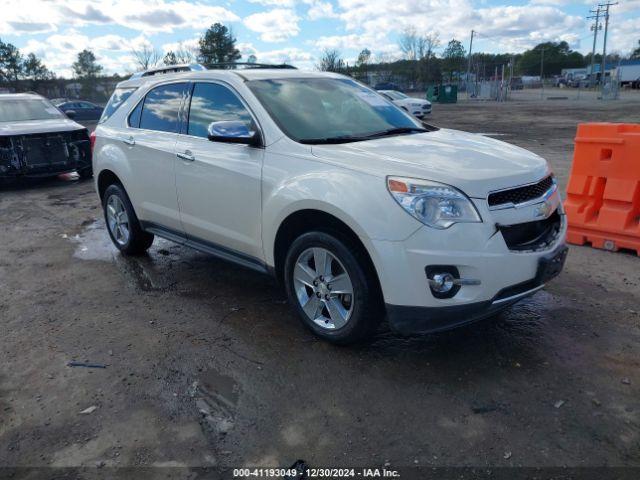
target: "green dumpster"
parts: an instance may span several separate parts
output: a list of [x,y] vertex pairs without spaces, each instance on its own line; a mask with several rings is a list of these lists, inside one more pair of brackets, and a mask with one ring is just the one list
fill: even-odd
[[457,85],[452,85],[448,84],[446,85],[433,85],[428,87],[426,96],[429,101],[433,103],[457,103]]
[[437,85],[432,85],[428,87],[426,97],[427,100],[433,103],[437,102],[439,90],[439,86]]

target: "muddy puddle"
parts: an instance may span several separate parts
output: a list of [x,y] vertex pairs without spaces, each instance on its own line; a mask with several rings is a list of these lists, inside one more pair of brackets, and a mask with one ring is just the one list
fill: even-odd
[[76,245],[73,257],[83,260],[114,262],[132,284],[141,290],[146,291],[163,291],[171,288],[177,283],[166,275],[166,266],[171,263],[172,249],[179,248],[176,244],[156,237],[153,245],[147,255],[136,257],[127,257],[122,255],[113,244],[106,229],[106,225],[103,219],[99,219],[92,222],[88,222],[84,229],[81,233],[73,235],[62,234],[62,238],[67,238]]
[[196,408],[201,416],[201,425],[208,434],[222,435],[227,434],[234,426],[234,419],[238,400],[241,392],[239,384],[232,378],[213,369],[209,369],[199,375],[198,379],[193,382],[189,389],[188,394],[193,400]]

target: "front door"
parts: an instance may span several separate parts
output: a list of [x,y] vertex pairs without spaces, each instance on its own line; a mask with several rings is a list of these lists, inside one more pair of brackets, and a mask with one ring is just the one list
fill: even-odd
[[261,174],[264,149],[246,145],[215,142],[208,139],[208,127],[213,121],[242,121],[252,128],[256,128],[252,115],[236,93],[229,87],[220,83],[208,82],[197,82],[193,84],[186,126],[178,137],[176,145],[176,184],[183,227],[188,237],[258,259],[262,258],[261,225]]

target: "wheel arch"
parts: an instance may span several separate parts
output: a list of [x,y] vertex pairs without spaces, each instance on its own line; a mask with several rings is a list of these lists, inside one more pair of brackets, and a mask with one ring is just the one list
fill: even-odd
[[118,184],[124,186],[122,182],[115,172],[111,170],[107,169],[103,169],[99,174],[97,178],[97,187],[99,196],[102,201],[103,199],[104,193],[109,186],[113,184]]
[[351,247],[356,249],[365,261],[365,268],[373,277],[381,296],[382,290],[378,273],[368,249],[360,236],[345,221],[330,213],[314,208],[303,208],[290,213],[280,224],[274,239],[273,248],[274,274],[279,283],[283,283],[285,261],[289,245],[299,236],[310,231],[319,231],[333,235]]

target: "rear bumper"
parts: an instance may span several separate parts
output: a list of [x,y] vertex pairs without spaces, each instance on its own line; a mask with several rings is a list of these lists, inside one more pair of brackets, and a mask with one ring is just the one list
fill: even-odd
[[530,280],[506,287],[501,290],[491,300],[455,305],[433,307],[419,306],[406,306],[386,304],[387,316],[391,329],[402,335],[433,333],[463,326],[495,315],[506,308],[542,289],[547,281],[559,274],[563,267],[568,250],[566,244],[562,243],[551,252],[539,259],[541,265],[545,262],[551,262],[555,259],[560,259],[559,263],[552,269],[551,275],[545,274],[549,269],[539,268],[535,277]]

